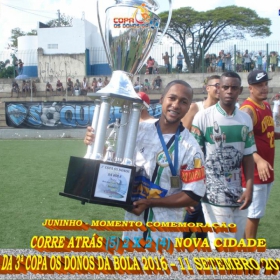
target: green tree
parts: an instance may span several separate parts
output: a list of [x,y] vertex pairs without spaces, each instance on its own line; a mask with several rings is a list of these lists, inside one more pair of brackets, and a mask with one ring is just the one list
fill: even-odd
[[61,14],[60,16],[60,20],[59,18],[48,21],[49,22],[45,23],[51,27],[65,27],[72,26],[72,20],[73,18],[69,16],[64,15],[66,14]]
[[0,78],[13,78],[14,76],[14,68],[15,67],[11,66],[6,67],[7,63],[7,60],[6,62],[0,61]]
[[[217,43],[232,39],[246,39],[246,36],[265,38],[271,34],[270,28],[271,24],[270,19],[259,17],[256,12],[248,8],[233,6],[220,7],[203,12],[199,12],[190,7],[184,7],[179,9],[173,10],[171,22],[166,33],[171,38],[180,45],[185,61],[190,72],[195,72],[200,68],[203,54],[207,52],[213,43]],[[168,11],[159,14],[163,25],[166,23],[168,16]]]

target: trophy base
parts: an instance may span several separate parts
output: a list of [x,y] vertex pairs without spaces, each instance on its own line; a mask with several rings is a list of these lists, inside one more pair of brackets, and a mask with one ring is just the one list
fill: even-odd
[[135,175],[135,167],[121,164],[96,160],[74,157],[70,157],[66,181],[64,189],[64,192],[60,192],[59,195],[78,200],[83,204],[88,203],[99,204],[108,206],[119,207],[129,210],[133,208],[131,197],[134,177]]

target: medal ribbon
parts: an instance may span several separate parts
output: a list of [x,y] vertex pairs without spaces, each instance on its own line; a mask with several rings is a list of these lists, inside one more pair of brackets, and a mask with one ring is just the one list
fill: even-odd
[[178,163],[178,143],[180,131],[180,127],[179,125],[175,135],[175,140],[174,161],[174,165],[173,165],[164,140],[163,137],[159,124],[159,121],[157,124],[157,132],[160,140],[169,165],[172,175],[175,176],[177,175]]

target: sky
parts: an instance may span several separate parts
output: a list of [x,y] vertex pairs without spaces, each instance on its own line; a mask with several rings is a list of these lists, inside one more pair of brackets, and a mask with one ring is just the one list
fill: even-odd
[[[26,32],[37,28],[37,22],[40,21],[44,23],[57,17],[58,11],[59,9],[61,14],[63,14],[78,18],[82,18],[84,13],[85,19],[97,25],[96,16],[96,0],[0,0],[0,51],[3,51],[8,45],[11,34],[11,29],[19,27],[22,31]],[[280,33],[279,29],[280,17],[278,14],[280,7],[279,2],[275,0],[266,0],[265,2],[261,2],[254,0],[203,0],[193,1],[173,0],[172,5],[173,9],[177,9],[183,6],[190,6],[198,11],[203,11],[215,8],[221,6],[236,5],[250,8],[256,11],[260,17],[267,17],[271,19],[272,23],[271,29],[272,35],[266,39],[268,42],[280,40]],[[157,1],[160,5],[159,12],[165,11],[169,9],[168,0]],[[100,7],[101,11],[103,3],[115,2],[110,0],[100,0]],[[251,39],[256,41],[256,38]]]

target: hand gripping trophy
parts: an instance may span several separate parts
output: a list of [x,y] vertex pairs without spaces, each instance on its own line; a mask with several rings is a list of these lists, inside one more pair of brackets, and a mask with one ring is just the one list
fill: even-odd
[[[87,152],[84,158],[71,157],[64,191],[61,195],[87,202],[123,207],[131,204],[131,192],[135,169],[133,159],[140,114],[143,103],[135,91],[131,79],[140,70],[155,42],[159,42],[167,29],[171,18],[172,10],[172,0],[167,0],[169,4],[169,16],[162,34],[158,37],[158,30],[160,26],[160,18],[154,13],[160,7],[155,0],[125,0],[105,1],[109,4],[105,11],[106,15],[104,31],[100,19],[99,0],[97,0],[97,15],[100,31],[109,65],[113,71],[111,79],[108,85],[92,95],[95,100],[95,106],[92,123],[95,135],[95,142],[92,146],[88,146]],[[120,106],[122,110],[121,120],[117,119],[108,138],[106,139],[110,110],[111,106]],[[119,186],[112,193],[112,184]]]

